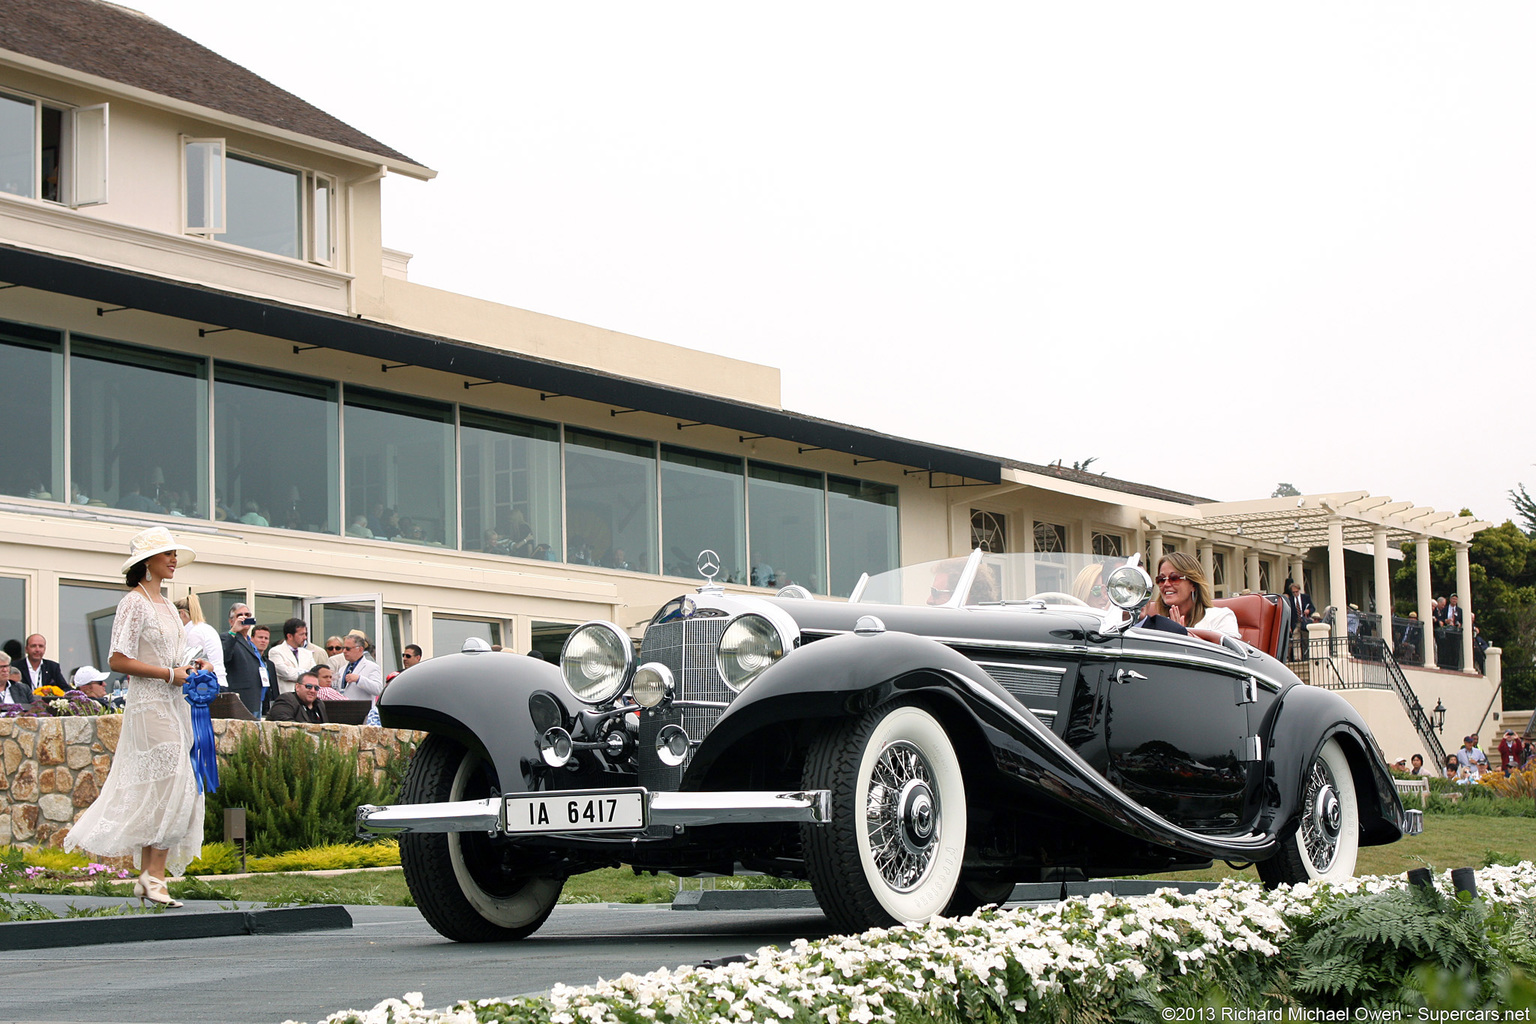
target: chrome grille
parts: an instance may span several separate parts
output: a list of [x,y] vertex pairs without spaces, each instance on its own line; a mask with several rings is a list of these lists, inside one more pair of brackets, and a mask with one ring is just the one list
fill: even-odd
[[1059,667],[1031,666],[1017,664],[977,662],[1003,688],[1022,703],[1048,727],[1053,725],[1057,712],[1061,689],[1066,670]]
[[[729,620],[724,616],[698,616],[650,626],[643,635],[640,662],[659,662],[673,673],[676,699],[729,702],[735,695],[720,678],[714,661],[718,644]],[[712,708],[669,708],[641,713],[638,761],[639,784],[650,789],[669,791],[679,788],[684,771],[692,758],[691,750],[683,765],[672,767],[662,764],[655,752],[656,735],[668,724],[680,724],[694,742],[702,740],[721,715],[721,710]]]

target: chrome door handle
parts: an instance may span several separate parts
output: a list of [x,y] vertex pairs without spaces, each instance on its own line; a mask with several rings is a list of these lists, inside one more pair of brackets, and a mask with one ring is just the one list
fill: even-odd
[[1146,680],[1148,677],[1134,670],[1122,669],[1117,670],[1114,678],[1117,683],[1124,683],[1133,680]]

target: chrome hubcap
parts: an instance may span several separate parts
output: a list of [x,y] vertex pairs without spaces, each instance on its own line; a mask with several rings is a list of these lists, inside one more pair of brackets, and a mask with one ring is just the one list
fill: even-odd
[[931,871],[941,827],[941,816],[933,786],[932,771],[919,749],[911,743],[900,741],[888,745],[882,750],[872,772],[865,815],[871,853],[882,878],[896,892],[908,892],[918,887]]
[[1342,823],[1342,808],[1335,789],[1335,783],[1325,763],[1319,758],[1313,765],[1308,781],[1304,804],[1305,810],[1302,821],[1302,838],[1313,867],[1325,873],[1332,865],[1337,854]]

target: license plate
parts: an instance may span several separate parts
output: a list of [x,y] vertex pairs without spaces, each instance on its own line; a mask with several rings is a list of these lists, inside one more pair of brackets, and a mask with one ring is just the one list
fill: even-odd
[[505,797],[506,829],[507,833],[578,832],[622,830],[642,830],[645,826],[644,789],[611,790],[607,789],[509,795]]

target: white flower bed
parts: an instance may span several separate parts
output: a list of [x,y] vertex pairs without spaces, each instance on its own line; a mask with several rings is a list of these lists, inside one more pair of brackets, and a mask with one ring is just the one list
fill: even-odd
[[[1176,975],[1240,982],[1261,958],[1275,957],[1296,922],[1340,895],[1403,887],[1403,877],[1361,877],[1336,885],[1304,885],[1268,891],[1251,882],[1225,882],[1215,888],[1184,895],[1169,888],[1145,897],[1087,896],[1048,906],[986,911],[958,919],[937,919],[924,926],[871,930],[860,935],[794,941],[787,950],[763,947],[751,961],[714,968],[662,969],[580,987],[557,985],[545,998],[466,1001],[446,1010],[425,1009],[420,992],[381,1002],[368,1011],[346,1011],[328,1016],[323,1024],[469,1024],[492,1021],[568,1024],[791,1021],[865,1024],[931,1015],[952,1018],[990,1007],[998,1016],[1055,1019],[1057,1006],[1142,999],[1140,980],[1151,973],[1177,985]],[[1477,871],[1478,893],[1487,904],[1536,900],[1536,865],[1526,862],[1513,867],[1491,867]],[[1436,880],[1441,891],[1452,892],[1448,871]]]

